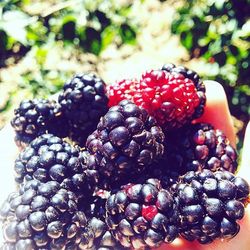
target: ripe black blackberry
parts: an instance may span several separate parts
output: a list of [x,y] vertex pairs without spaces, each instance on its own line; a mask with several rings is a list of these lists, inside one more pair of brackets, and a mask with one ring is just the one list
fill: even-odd
[[45,134],[38,137],[31,142],[29,146],[24,149],[19,155],[15,162],[16,182],[21,183],[28,180],[36,179],[42,182],[46,182],[51,180],[55,180],[61,184],[61,187],[71,190],[81,196],[89,196],[92,194],[94,186],[86,175],[84,171],[86,169],[86,165],[87,152],[80,152],[79,147],[74,147],[62,139],[51,134]]
[[81,234],[81,241],[79,244],[79,249],[84,250],[121,250],[125,249],[124,247],[120,245],[118,241],[116,240],[108,229],[108,228],[104,220],[100,219],[96,217],[94,217],[89,220],[88,224],[84,229]]
[[186,78],[187,78],[193,81],[197,90],[197,93],[199,97],[200,101],[199,105],[195,110],[194,115],[193,113],[192,119],[194,119],[200,117],[203,113],[206,100],[205,91],[205,86],[204,84],[197,73],[196,72],[185,67],[180,65],[181,66],[177,66],[171,63],[170,63],[163,65],[162,70],[172,73],[176,73],[181,74]]
[[107,198],[111,195],[105,190],[97,190],[94,196],[88,200],[89,206],[86,207],[86,200],[81,200],[79,206],[81,207],[85,207],[85,213],[88,220],[88,224],[83,231],[81,235],[81,242],[79,245],[79,249],[90,250],[120,250],[125,249],[116,240],[112,235],[107,226],[105,222],[105,217],[106,213],[105,209],[105,205]]
[[76,194],[66,189],[61,188],[59,183],[55,181],[50,181],[46,183],[42,183],[36,180],[28,181],[18,192],[11,195],[9,197],[0,209],[0,218],[3,223],[3,235],[5,242],[5,247],[8,249],[15,249],[19,250],[24,249],[77,249],[77,245],[79,244],[81,232],[87,223],[86,215],[82,212],[78,211]]
[[231,173],[227,171],[219,171],[215,172],[206,169],[197,172],[191,171],[180,178],[180,183],[173,185],[172,189],[178,201],[180,209],[180,217],[181,221],[180,230],[180,235],[190,241],[196,240],[203,244],[211,243],[213,241],[217,238],[233,238],[239,231],[240,227],[237,221],[243,218],[245,210],[244,209],[244,203],[249,195],[249,188],[248,184],[244,179],[235,176]]
[[106,113],[108,109],[107,102],[108,104],[108,99],[106,95],[105,83],[101,79],[92,73],[76,74],[69,82],[65,83],[63,88],[63,92],[59,95],[58,100],[67,119],[68,119],[69,123],[70,136],[72,140],[83,146],[85,143],[87,136],[92,133],[95,129],[100,117]]
[[122,187],[122,189],[109,197],[106,203],[106,222],[115,238],[125,247],[136,249],[143,249],[147,247],[153,248],[158,246],[164,242],[169,243],[173,241],[178,235],[178,223],[179,217],[177,204],[173,198],[171,193],[166,190],[161,188],[160,181],[156,179],[149,179],[145,184],[128,184]]
[[106,115],[102,117],[97,127],[97,130],[88,137],[86,144],[88,150],[91,154],[87,162],[88,171],[91,175],[96,177],[99,186],[103,186],[107,189],[109,184],[119,184],[123,176],[130,175],[141,172],[155,160],[162,156],[164,149],[163,143],[164,139],[164,135],[160,127],[156,123],[155,119],[148,115],[146,111],[137,106],[130,101],[124,100],[119,105],[111,107]]
[[33,139],[42,134],[50,132],[60,137],[66,137],[68,133],[68,129],[67,122],[64,117],[59,104],[52,100],[38,99],[32,100],[25,100],[21,102],[19,108],[14,110],[15,115],[11,122],[11,124],[14,129],[16,133],[15,141],[18,146],[22,149],[30,143]]
[[209,169],[213,171],[222,170],[226,170],[234,173],[237,169],[237,152],[230,144],[230,142],[223,132],[219,129],[215,129],[209,124],[198,123],[200,124],[190,125],[186,127],[174,134],[166,134],[167,141],[166,148],[163,159],[159,163],[159,165],[154,167],[162,169],[163,173],[165,168],[168,171],[176,172],[176,175],[184,174],[188,171],[195,171],[204,169]]

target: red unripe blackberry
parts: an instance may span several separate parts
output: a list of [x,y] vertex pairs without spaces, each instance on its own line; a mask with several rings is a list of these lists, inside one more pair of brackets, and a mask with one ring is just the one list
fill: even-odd
[[205,86],[196,73],[181,66],[176,67],[172,64],[163,66],[162,70],[150,70],[143,74],[140,81],[132,80],[123,80],[109,87],[108,91],[109,99],[109,106],[117,105],[119,101],[125,98],[133,101],[137,105],[143,108],[156,119],[159,125],[166,131],[173,129],[179,128],[202,115],[206,99],[205,94]]
[[154,161],[163,155],[164,147],[163,148],[164,135],[160,127],[156,123],[155,119],[148,115],[146,111],[140,108],[130,101],[124,100],[119,105],[111,107],[108,112],[100,121],[95,132],[88,137],[86,144],[87,150],[92,154],[88,157],[87,166],[89,174],[96,177],[97,183],[102,187],[109,188],[105,183],[113,183],[117,185],[123,176],[141,172]]
[[135,89],[135,85],[138,84],[137,80],[135,79],[132,80],[128,79],[123,79],[123,80],[115,82],[114,84],[111,84],[107,86],[107,91],[109,98],[109,104],[108,102],[109,107],[115,106],[115,105],[119,104],[120,101],[125,100],[131,100],[132,93],[134,93]]

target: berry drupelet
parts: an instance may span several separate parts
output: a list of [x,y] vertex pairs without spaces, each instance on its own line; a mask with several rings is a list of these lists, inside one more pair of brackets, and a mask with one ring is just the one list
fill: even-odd
[[94,217],[89,220],[88,224],[84,229],[81,234],[81,241],[79,245],[79,249],[84,250],[121,250],[126,249],[118,243],[120,242],[116,240],[111,233],[108,228],[104,220]]
[[108,102],[109,107],[115,106],[115,105],[119,104],[120,101],[128,99],[129,101],[132,97],[132,93],[134,93],[135,89],[135,85],[139,84],[137,83],[139,82],[135,79],[132,80],[128,79],[123,79],[123,80],[115,82],[114,84],[111,84],[107,86],[107,91],[109,98],[109,104]]
[[87,205],[85,199],[81,200],[78,207],[84,207],[85,214],[88,219],[88,224],[84,229],[81,234],[81,241],[79,245],[79,249],[86,250],[120,250],[125,249],[119,243],[113,236],[109,230],[105,222],[105,217],[106,213],[105,208],[105,204],[107,199],[111,194],[105,190],[96,190],[93,197],[88,200]]
[[128,184],[124,186],[117,192],[109,197],[106,203],[106,222],[108,225],[114,236],[123,246],[135,249],[144,249],[148,247],[152,248],[157,247],[163,243],[163,242],[168,243],[172,242],[178,235],[178,223],[179,217],[177,204],[173,198],[171,193],[166,190],[161,188],[160,181],[156,179],[149,179],[145,184]]
[[77,198],[74,193],[65,189],[61,188],[59,183],[55,181],[50,181],[46,183],[42,183],[36,180],[33,180],[26,183],[20,190],[20,191],[9,196],[9,197],[0,209],[0,218],[3,223],[3,235],[5,242],[4,249],[14,249],[19,250],[26,249],[30,250],[51,249],[72,249],[76,250],[80,240],[80,236],[81,232],[88,222],[83,212],[78,211],[77,202]]
[[248,198],[249,194],[249,185],[243,178],[238,177],[227,171],[217,171],[215,172],[206,169],[197,172],[191,171],[181,177],[179,183],[172,186],[172,190],[177,199],[179,204],[181,224],[180,229],[180,235],[190,241],[196,240],[203,244],[211,243],[217,238],[233,238],[239,231],[240,227],[237,221],[243,218],[245,210],[244,203]]
[[34,179],[44,182],[54,180],[60,183],[62,187],[66,188],[80,195],[89,196],[93,193],[93,186],[90,180],[83,171],[86,169],[86,159],[88,155],[86,152],[80,152],[78,147],[74,147],[60,138],[50,134],[45,134],[38,137],[31,142],[29,146],[24,149],[19,155],[15,162],[16,181],[19,183],[29,180]]
[[87,149],[91,154],[88,158],[87,165],[89,174],[95,176],[99,187],[110,188],[104,184],[105,181],[111,184],[115,184],[119,185],[123,176],[130,175],[141,172],[155,160],[162,156],[164,151],[163,140],[164,142],[164,135],[160,127],[156,123],[155,119],[148,115],[146,111],[137,106],[130,101],[124,100],[119,105],[111,107],[108,112],[100,121],[95,132],[89,136],[86,143]]
[[88,135],[93,132],[101,116],[102,116],[107,112],[108,108],[108,99],[106,95],[106,85],[100,78],[95,75],[91,73],[76,74],[69,82],[65,83],[63,88],[63,92],[59,95],[58,100],[67,119],[69,123],[70,137],[72,140],[83,146]]
[[[59,104],[52,100],[35,99],[33,100],[25,100],[21,102],[18,108],[14,110],[15,115],[13,119],[11,120],[11,124],[14,129],[16,133],[15,141],[19,148],[24,148],[28,144],[35,138],[40,135],[45,133],[52,132],[56,135],[60,137],[66,137],[68,133],[68,127],[65,118],[62,113],[61,108]],[[59,124],[61,126],[55,126]]]

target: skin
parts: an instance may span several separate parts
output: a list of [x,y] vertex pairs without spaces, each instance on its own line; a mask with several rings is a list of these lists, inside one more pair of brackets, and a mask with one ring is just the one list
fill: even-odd
[[[236,142],[232,119],[229,110],[226,95],[223,88],[219,83],[212,81],[205,81],[207,92],[207,101],[204,114],[197,122],[207,122],[212,124],[216,128],[223,130],[229,139],[234,147]],[[153,250],[236,250],[234,249],[246,250],[250,250],[250,239],[249,235],[250,225],[250,206],[247,206],[244,218],[239,222],[241,229],[238,235],[232,239],[223,241],[218,240],[211,244],[207,245],[202,245],[195,242],[191,242],[181,239],[177,239],[171,244],[164,244],[160,247]],[[3,130],[0,131],[0,157],[1,161],[0,168],[0,191],[0,203],[2,203],[10,192],[15,190],[15,187],[13,175],[13,164],[18,152],[13,140],[14,132],[10,126],[6,126]],[[250,165],[250,156],[249,152],[250,146],[250,123],[249,123],[246,131],[243,151],[240,169],[238,175],[246,179],[250,184],[250,172],[248,169]],[[2,242],[0,233],[0,246]]]

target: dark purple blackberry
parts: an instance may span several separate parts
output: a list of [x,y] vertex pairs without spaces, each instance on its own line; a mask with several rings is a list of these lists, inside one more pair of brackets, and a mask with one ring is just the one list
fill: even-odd
[[89,136],[86,143],[87,149],[91,155],[88,159],[87,166],[90,174],[96,177],[99,186],[110,187],[105,186],[105,180],[109,184],[119,184],[121,179],[128,174],[131,175],[141,172],[155,160],[162,156],[164,149],[163,143],[164,139],[164,135],[160,127],[156,123],[155,119],[148,115],[146,111],[137,106],[130,101],[124,100],[119,105],[111,107],[106,115],[102,117],[97,127],[97,130]]
[[94,217],[89,220],[88,224],[82,232],[81,237],[81,241],[79,245],[79,249],[84,250],[121,250],[125,249],[124,247],[120,245],[118,241],[116,240],[108,229],[106,224],[105,221],[96,217]]
[[61,111],[61,107],[56,102],[52,100],[38,99],[32,100],[25,100],[21,102],[19,108],[15,109],[15,117],[12,119],[11,124],[14,129],[16,133],[15,139],[16,143],[20,148],[24,148],[28,144],[35,138],[40,135],[46,133],[53,133],[60,137],[66,137],[68,133],[68,129],[67,122],[64,117]]
[[109,197],[106,203],[106,222],[108,225],[114,236],[123,246],[135,249],[143,249],[147,247],[154,248],[162,244],[163,242],[168,243],[172,242],[178,235],[178,223],[179,217],[177,204],[173,198],[171,193],[166,190],[161,188],[160,181],[156,179],[149,179],[145,184],[128,184],[122,187],[122,189]]
[[21,183],[28,180],[36,179],[42,182],[46,182],[52,180],[54,180],[60,183],[62,187],[66,188],[82,196],[90,196],[93,191],[94,185],[91,184],[90,180],[86,175],[84,171],[86,168],[86,159],[88,155],[86,152],[80,152],[79,147],[74,147],[60,138],[50,134],[45,134],[38,137],[31,142],[29,146],[24,149],[19,155],[15,162],[16,182]]
[[174,64],[170,63],[166,64],[162,67],[162,70],[172,73],[176,73],[181,74],[186,78],[192,80],[196,87],[198,96],[199,96],[200,102],[199,106],[196,108],[195,113],[194,113],[192,118],[194,119],[199,117],[203,114],[206,101],[205,90],[205,86],[204,84],[197,73],[194,71],[187,68],[183,66],[175,66]]
[[204,169],[209,169],[213,171],[222,170],[226,170],[234,173],[237,169],[237,152],[230,144],[229,140],[221,130],[215,129],[210,124],[194,124],[186,127],[173,134],[166,134],[166,143],[165,147],[166,149],[162,160],[153,167],[160,170],[164,176],[164,171],[171,172],[176,176],[184,174],[189,171],[196,171]]
[[3,235],[5,242],[5,247],[8,249],[30,249],[34,250],[43,249],[77,249],[80,239],[81,232],[87,223],[87,220],[84,213],[79,211],[77,205],[77,198],[74,193],[65,189],[61,188],[59,183],[55,181],[50,181],[46,183],[42,183],[36,180],[28,181],[19,191],[20,192],[10,195],[0,210],[0,218],[3,223]]
[[181,236],[190,241],[196,240],[203,244],[211,243],[213,241],[217,238],[233,238],[239,231],[240,227],[237,221],[243,218],[245,210],[244,203],[248,197],[249,193],[249,185],[243,178],[238,177],[227,171],[219,171],[215,172],[206,169],[197,172],[191,171],[185,174],[180,180],[178,184],[173,185],[172,189],[178,201],[180,209],[180,220],[181,218],[180,232]]
[[59,95],[58,100],[66,117],[68,120],[70,128],[70,136],[72,140],[83,146],[85,143],[87,136],[92,133],[95,129],[100,117],[106,113],[108,109],[107,102],[108,104],[108,99],[106,95],[105,83],[101,79],[92,73],[76,74],[71,80],[64,85],[63,92]]
[[86,200],[80,201],[80,207],[85,207],[85,214],[89,219],[88,224],[83,231],[81,235],[81,242],[79,245],[79,249],[90,250],[116,250],[120,250],[125,249],[115,239],[112,235],[107,226],[105,222],[105,214],[106,216],[105,204],[107,199],[110,195],[110,193],[104,190],[97,190],[92,198],[88,200],[89,206],[86,207]]

